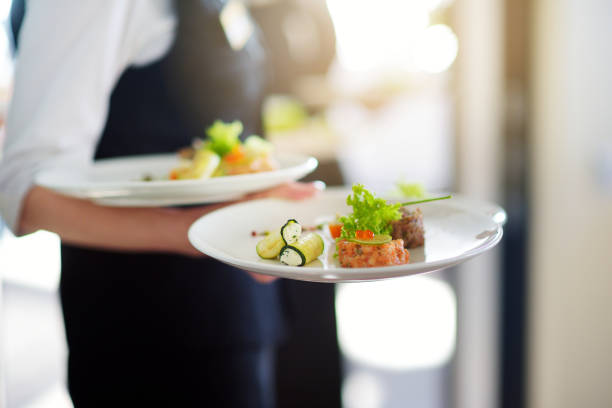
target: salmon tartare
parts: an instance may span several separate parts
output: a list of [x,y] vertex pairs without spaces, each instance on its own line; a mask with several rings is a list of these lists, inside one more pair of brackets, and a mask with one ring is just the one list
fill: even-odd
[[378,245],[362,244],[345,240],[338,240],[336,244],[337,246],[338,259],[342,267],[349,267],[353,268],[364,267],[373,267],[405,264],[409,262],[410,252],[404,248],[404,243],[402,239],[396,239],[387,243]]

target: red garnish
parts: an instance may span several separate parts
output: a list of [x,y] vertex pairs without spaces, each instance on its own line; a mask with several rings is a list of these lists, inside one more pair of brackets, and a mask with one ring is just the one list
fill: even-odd
[[341,234],[342,224],[329,224],[328,228],[332,237],[333,238],[337,238],[341,236]]
[[357,230],[355,233],[355,238],[359,239],[360,240],[370,240],[374,238],[374,234],[373,231],[369,230]]
[[236,144],[232,150],[222,158],[229,163],[240,161],[244,156],[244,152],[242,147],[240,144]]

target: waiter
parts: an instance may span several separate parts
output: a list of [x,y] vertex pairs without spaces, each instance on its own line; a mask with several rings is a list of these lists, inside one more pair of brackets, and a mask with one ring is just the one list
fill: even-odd
[[[196,218],[222,205],[183,209],[102,207],[83,200],[62,196],[32,184],[35,173],[67,159],[86,160],[174,151],[188,144],[216,119],[243,121],[246,134],[261,132],[260,115],[266,73],[265,56],[256,28],[241,2],[221,0],[118,0],[96,1],[60,0],[28,2],[19,35],[14,94],[8,115],[4,158],[0,165],[0,211],[16,235],[44,229],[58,233],[62,240],[62,272],[60,290],[69,350],[68,385],[75,407],[161,406],[274,407],[274,349],[284,332],[283,300],[276,283],[262,284],[267,278],[231,268],[199,254],[187,241],[187,229]],[[302,199],[315,193],[313,186],[293,184],[270,190],[268,194]]]

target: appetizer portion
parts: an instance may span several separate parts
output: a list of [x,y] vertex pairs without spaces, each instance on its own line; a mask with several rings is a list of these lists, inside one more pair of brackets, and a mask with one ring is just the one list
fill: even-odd
[[301,235],[302,231],[301,225],[295,219],[290,219],[279,229],[271,232],[266,235],[265,238],[258,242],[256,249],[257,254],[262,258],[267,259],[272,259],[277,258],[284,247],[297,241]]
[[272,259],[277,258],[280,253],[281,249],[286,245],[282,238],[281,234],[280,229],[270,233],[256,245],[256,251],[259,256],[264,259]]
[[338,259],[342,267],[372,267],[405,264],[409,262],[410,255],[409,251],[404,248],[404,242],[400,239],[396,239],[384,244],[360,244],[353,241],[342,239],[337,242]]
[[324,242],[321,236],[316,233],[309,233],[303,236],[302,236],[295,242],[291,244],[288,244],[282,248],[279,257],[280,262],[292,266],[302,266],[313,261],[324,252]]
[[259,256],[264,259],[278,259],[282,263],[293,266],[302,266],[311,262],[319,257],[324,252],[324,243],[323,239],[319,234],[312,232],[302,234],[303,230],[301,225],[295,219],[289,219],[281,228],[269,233],[261,240],[256,244],[256,251]]
[[420,209],[410,210],[402,208],[409,205],[442,199],[450,198],[450,196],[400,203],[390,204],[382,198],[377,198],[362,185],[357,184],[352,187],[352,194],[347,197],[347,204],[353,208],[353,212],[346,216],[339,217],[337,223],[329,224],[330,235],[336,239],[336,246],[339,263],[344,267],[372,267],[404,264],[409,262],[410,256],[408,249],[424,245],[424,238],[423,217]]
[[218,120],[206,130],[207,139],[195,141],[193,147],[180,150],[181,164],[170,171],[169,180],[195,179],[261,172],[274,170],[279,167],[272,155],[273,145],[257,135],[250,135],[242,143],[239,137],[243,131],[243,124],[239,121],[228,123]]
[[[411,260],[408,249],[424,245],[423,212],[418,208],[412,209],[404,208],[410,205],[449,198],[450,196],[423,199],[404,203],[389,203],[384,199],[376,197],[361,184],[357,184],[352,187],[352,193],[347,196],[346,203],[352,207],[352,212],[343,216],[337,216],[336,221],[327,224],[331,238],[335,240],[335,254],[341,267],[352,268],[377,267],[407,264]],[[294,219],[289,219],[284,225],[277,229],[267,233],[256,245],[256,252],[262,259],[277,259],[282,263],[294,266],[303,266],[318,258],[324,251],[324,240],[320,235],[311,231],[315,227],[303,227]],[[319,224],[316,228],[321,229],[325,224]],[[257,232],[253,231],[251,236],[258,236]]]
[[[353,208],[353,212],[338,219],[340,227],[334,225],[330,229],[330,233],[337,239],[336,244],[337,255],[340,265],[344,267],[367,267],[384,266],[404,264],[409,262],[409,253],[404,247],[403,240],[392,240],[390,234],[392,230],[391,223],[401,218],[400,210],[400,204],[388,204],[383,198],[377,198],[361,184],[357,184],[352,187],[352,194],[347,197],[346,203]],[[339,236],[335,236],[339,232]]]

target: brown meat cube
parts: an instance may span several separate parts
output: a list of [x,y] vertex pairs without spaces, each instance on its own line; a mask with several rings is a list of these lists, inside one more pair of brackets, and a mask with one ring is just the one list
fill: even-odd
[[424,238],[423,215],[419,207],[411,211],[405,208],[401,208],[402,218],[399,220],[392,222],[392,239],[403,239],[405,248],[409,249],[421,246],[424,244]]

